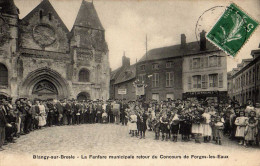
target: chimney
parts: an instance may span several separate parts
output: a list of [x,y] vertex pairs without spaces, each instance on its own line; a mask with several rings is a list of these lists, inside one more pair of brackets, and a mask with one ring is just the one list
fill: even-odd
[[122,58],[122,66],[125,67],[129,67],[130,65],[130,58],[128,58],[125,56],[125,52],[124,51],[124,56]]
[[186,46],[186,38],[185,34],[181,34],[181,49],[184,49]]
[[200,34],[200,51],[205,51],[206,49],[206,38],[205,35],[207,33],[203,30]]

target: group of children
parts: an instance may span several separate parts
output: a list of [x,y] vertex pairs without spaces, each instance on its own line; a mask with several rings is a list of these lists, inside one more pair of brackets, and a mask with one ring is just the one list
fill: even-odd
[[220,106],[215,103],[207,104],[200,102],[180,101],[182,102],[166,102],[161,104],[155,103],[150,103],[147,108],[142,105],[135,105],[131,107],[128,112],[129,126],[130,133],[132,137],[135,136],[143,139],[148,125],[149,130],[154,131],[156,140],[163,140],[167,141],[170,139],[176,143],[178,139],[178,135],[181,135],[182,141],[188,141],[192,138],[194,138],[196,143],[200,143],[201,138],[203,137],[205,143],[212,141],[221,146],[222,142],[223,133],[232,136],[232,130],[235,138],[240,141],[239,144],[247,145],[257,144],[258,138],[258,121],[255,108],[250,105],[246,107],[226,105]]

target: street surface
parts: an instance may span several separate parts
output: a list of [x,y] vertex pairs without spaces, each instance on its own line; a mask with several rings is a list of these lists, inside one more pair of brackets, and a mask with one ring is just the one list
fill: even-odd
[[[240,146],[234,141],[230,141],[226,138],[222,141],[224,145],[216,145],[212,143],[207,143],[195,144],[193,140],[189,142],[181,142],[180,137],[177,143],[169,141],[154,140],[154,133],[147,130],[146,139],[141,139],[134,137],[130,137],[127,126],[111,124],[83,124],[78,126],[57,126],[34,131],[27,135],[21,136],[16,143],[3,146],[6,150],[0,153],[0,166],[1,164],[1,159],[6,162],[6,160],[14,159],[14,156],[23,156],[24,160],[32,159],[34,155],[42,156],[47,155],[59,156],[63,155],[68,158],[74,156],[79,163],[89,162],[88,158],[92,155],[92,161],[99,162],[113,161],[111,162],[124,162],[127,160],[129,164],[134,161],[151,163],[147,165],[159,164],[165,162],[169,162],[180,163],[189,161],[189,163],[204,162],[210,162],[212,166],[217,163],[223,164],[226,162],[235,162],[235,165],[245,165],[250,160],[255,160],[256,165],[260,165],[258,158],[260,154],[260,148],[247,148]],[[124,159],[114,159],[106,160],[101,156],[119,156],[117,155],[134,156],[136,160]],[[40,159],[36,160],[32,162],[62,162],[66,160],[49,160]],[[150,155],[149,159],[154,155],[158,156],[157,160],[146,160]],[[213,160],[209,158],[209,155],[220,158]],[[184,154],[193,158],[185,159],[183,158]],[[228,159],[223,158],[219,159],[228,155]],[[180,155],[182,159],[177,159]],[[81,159],[85,157],[88,160]],[[138,155],[140,159],[136,159]],[[65,161],[73,161],[68,159]]]

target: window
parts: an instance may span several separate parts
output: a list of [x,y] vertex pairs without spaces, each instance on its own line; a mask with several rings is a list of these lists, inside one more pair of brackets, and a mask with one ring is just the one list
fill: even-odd
[[145,70],[145,65],[141,65],[140,68],[140,70],[143,70],[141,71]]
[[217,87],[218,85],[218,74],[210,74],[209,77],[209,87]]
[[168,94],[166,94],[166,99],[169,99],[174,100],[174,94],[170,93]]
[[208,87],[208,75],[202,75],[202,89],[207,89]]
[[8,70],[5,65],[0,63],[0,85],[5,86],[9,85],[8,84]]
[[171,61],[167,62],[166,63],[166,68],[172,68],[173,66],[173,62]]
[[249,83],[250,85],[252,80],[251,75],[251,71],[249,71]]
[[223,88],[223,73],[220,73],[219,76],[219,88]]
[[53,14],[49,13],[49,21],[53,20],[52,19],[52,15]]
[[193,58],[193,69],[199,69],[200,67],[200,58]]
[[217,65],[217,58],[219,58],[215,55],[211,56],[209,58],[209,67],[216,67]]
[[86,69],[81,69],[79,73],[79,82],[89,82],[89,71]]
[[208,57],[204,57],[204,67],[208,67]]
[[201,88],[201,75],[195,75],[197,76],[193,76],[193,88]]
[[145,74],[140,74],[138,77],[139,81],[143,82],[144,80],[145,82]]
[[152,87],[159,87],[159,73],[154,73],[152,79]]
[[172,87],[174,83],[174,73],[172,72],[167,72],[166,75],[166,87]]
[[192,70],[192,66],[193,60],[194,59],[190,58],[189,61],[190,70]]
[[188,88],[189,90],[192,89],[192,81],[190,75],[188,78]]
[[158,101],[159,101],[159,94],[157,93],[153,93],[152,95],[152,99]]
[[39,14],[40,19],[44,18],[43,17],[43,11],[41,10],[40,9]]
[[248,85],[248,73],[246,73],[246,85]]
[[153,64],[152,65],[152,69],[159,69],[159,64],[155,64],[157,63]]

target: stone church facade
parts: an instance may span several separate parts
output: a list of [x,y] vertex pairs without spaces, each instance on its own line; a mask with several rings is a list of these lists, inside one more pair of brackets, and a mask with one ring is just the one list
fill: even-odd
[[54,98],[61,99],[65,98],[86,99],[101,99],[105,100],[109,98],[109,94],[110,68],[108,58],[108,48],[105,39],[105,31],[99,19],[93,3],[87,2],[83,0],[77,16],[71,31],[69,31],[51,4],[48,0],[44,0],[26,16],[22,19],[19,19],[19,10],[15,5],[13,0],[0,0],[0,98],[11,97],[15,100],[16,98],[23,97],[31,99],[38,98],[43,99]]

